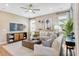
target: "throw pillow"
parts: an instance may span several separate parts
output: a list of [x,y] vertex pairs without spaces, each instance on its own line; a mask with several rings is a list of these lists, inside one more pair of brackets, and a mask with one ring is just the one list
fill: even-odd
[[49,39],[45,41],[42,41],[42,44],[47,47],[51,47],[53,40],[51,39]]

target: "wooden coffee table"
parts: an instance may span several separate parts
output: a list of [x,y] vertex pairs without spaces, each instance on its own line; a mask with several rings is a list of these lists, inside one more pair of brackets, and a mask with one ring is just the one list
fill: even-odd
[[34,44],[39,44],[40,43],[41,45],[41,42],[37,40],[23,40],[22,42],[22,46],[23,46],[30,49],[34,50]]

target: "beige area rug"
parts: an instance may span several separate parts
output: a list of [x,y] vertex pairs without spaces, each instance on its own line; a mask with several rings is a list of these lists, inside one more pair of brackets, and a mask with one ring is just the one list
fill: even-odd
[[26,48],[22,46],[22,42],[21,41],[19,42],[13,43],[2,46],[7,52],[14,56],[34,56],[34,51],[28,48]]

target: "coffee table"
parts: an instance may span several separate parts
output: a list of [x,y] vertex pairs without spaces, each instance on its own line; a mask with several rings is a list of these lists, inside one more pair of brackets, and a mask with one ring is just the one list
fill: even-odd
[[34,44],[41,44],[41,41],[39,40],[23,40],[22,42],[22,46],[23,46],[30,49],[34,50]]

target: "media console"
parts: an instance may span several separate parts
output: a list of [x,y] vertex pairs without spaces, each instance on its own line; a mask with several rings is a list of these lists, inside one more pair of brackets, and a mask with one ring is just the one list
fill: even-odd
[[27,32],[20,32],[16,33],[7,33],[7,42],[10,43],[11,43],[23,40],[27,39]]

